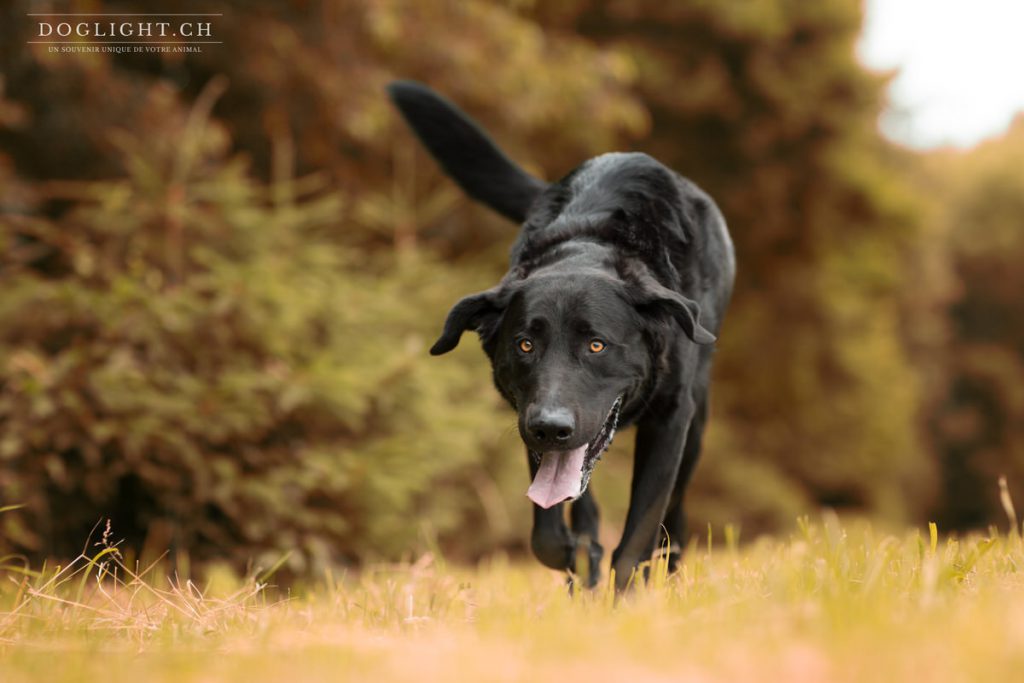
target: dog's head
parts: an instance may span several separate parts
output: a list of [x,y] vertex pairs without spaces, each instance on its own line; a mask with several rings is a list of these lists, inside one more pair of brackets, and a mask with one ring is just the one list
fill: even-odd
[[517,410],[519,431],[534,461],[535,476],[528,494],[535,503],[545,508],[583,494],[597,460],[610,444],[622,409],[650,375],[666,336],[663,331],[677,325],[695,343],[712,343],[715,337],[700,325],[697,304],[659,284],[642,269],[615,270],[585,267],[540,269],[522,278],[513,273],[492,289],[463,298],[450,311],[443,332],[431,350],[435,356],[455,348],[464,330],[477,330],[492,362],[496,386]]

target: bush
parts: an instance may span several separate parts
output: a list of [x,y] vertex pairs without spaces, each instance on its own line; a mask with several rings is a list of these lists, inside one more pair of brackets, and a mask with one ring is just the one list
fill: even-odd
[[[0,503],[25,505],[2,516],[4,548],[58,556],[72,556],[102,514],[112,516],[115,534],[163,548],[170,544],[202,558],[214,555],[240,562],[297,549],[293,564],[398,555],[423,536],[426,519],[439,536],[479,526],[483,503],[471,493],[491,474],[483,466],[496,434],[507,425],[480,354],[458,354],[444,365],[420,362],[453,294],[483,285],[485,277],[440,269],[420,255],[372,257],[338,243],[340,199],[314,177],[265,186],[249,179],[243,163],[228,157],[227,133],[206,120],[200,107],[185,116],[156,88],[146,109],[165,133],[158,141],[122,132],[116,140],[127,175],[123,179],[62,187],[73,207],[59,218],[7,217],[2,234],[5,248],[0,277],[0,425]],[[433,495],[443,481],[446,494]]]

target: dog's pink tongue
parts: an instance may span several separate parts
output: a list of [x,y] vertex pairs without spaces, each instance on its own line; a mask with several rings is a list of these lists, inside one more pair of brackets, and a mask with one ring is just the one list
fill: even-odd
[[579,448],[567,451],[555,451],[543,453],[540,466],[526,494],[536,504],[546,509],[565,500],[574,498],[579,495],[582,485],[584,458],[588,444],[585,444]]

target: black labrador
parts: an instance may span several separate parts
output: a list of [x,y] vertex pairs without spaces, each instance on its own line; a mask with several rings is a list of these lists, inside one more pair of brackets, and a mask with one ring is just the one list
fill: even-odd
[[[494,288],[462,298],[452,309],[430,354],[437,355],[453,350],[465,330],[476,330],[491,361],[496,388],[517,411],[519,430],[527,449],[532,482],[527,493],[535,505],[531,549],[545,566],[574,573],[577,539],[588,538],[589,586],[597,584],[603,550],[598,543],[598,508],[587,486],[594,467],[621,425],[637,424],[630,505],[621,542],[611,557],[618,590],[628,585],[639,563],[649,560],[657,543],[669,542],[670,570],[674,568],[685,531],[683,495],[698,458],[706,419],[713,348],[731,293],[735,269],[733,247],[722,216],[712,199],[691,182],[643,153],[608,153],[586,161],[556,183],[544,183],[513,164],[466,114],[425,85],[402,80],[389,85],[389,94],[415,133],[444,169],[470,196],[522,225],[505,277]],[[571,534],[561,506],[571,500]]]

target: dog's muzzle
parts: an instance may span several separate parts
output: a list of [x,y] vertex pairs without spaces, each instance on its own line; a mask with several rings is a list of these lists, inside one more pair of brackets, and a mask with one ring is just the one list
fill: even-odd
[[610,446],[616,430],[623,398],[619,395],[613,403],[600,430],[590,442],[572,450],[539,452],[530,450],[530,455],[539,465],[537,472],[527,492],[527,496],[536,504],[545,509],[567,500],[576,500],[586,489],[596,463]]

